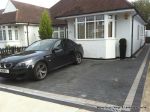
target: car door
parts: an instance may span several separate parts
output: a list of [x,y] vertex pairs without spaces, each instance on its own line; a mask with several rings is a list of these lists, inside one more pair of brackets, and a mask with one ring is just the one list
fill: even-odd
[[62,42],[62,40],[58,40],[58,42],[57,40],[53,47],[52,52],[52,60],[54,64],[53,63],[53,68],[55,68],[56,66],[56,68],[65,64],[65,57],[64,46]]
[[67,39],[65,40],[64,41],[64,45],[65,49],[64,47],[65,52],[65,56],[67,60],[66,59],[67,63],[71,63],[73,61],[74,51],[74,45],[73,45],[71,40]]

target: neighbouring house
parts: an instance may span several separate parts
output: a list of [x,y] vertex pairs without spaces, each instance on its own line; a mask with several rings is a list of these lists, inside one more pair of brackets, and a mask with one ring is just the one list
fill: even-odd
[[142,17],[139,13],[128,1],[124,0],[62,0],[59,2],[51,8],[50,9],[50,13],[53,17],[53,18],[57,20],[56,25],[54,32],[54,35],[60,37],[62,28],[66,29],[68,38],[73,40],[83,46],[85,54],[84,57],[89,58],[96,58],[109,59],[119,57],[119,40],[124,37],[127,41],[127,50],[126,57],[130,57],[144,45],[145,41],[145,25],[146,23]]
[[27,46],[37,40],[39,40],[39,36],[38,32],[39,28],[39,24],[40,18],[42,13],[45,8],[40,7],[28,4],[15,1],[11,0],[7,2],[6,9],[0,10],[0,48],[3,48],[7,46]]

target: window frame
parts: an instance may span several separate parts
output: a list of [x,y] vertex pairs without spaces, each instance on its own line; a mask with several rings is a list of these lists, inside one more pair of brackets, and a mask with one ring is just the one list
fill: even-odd
[[[76,32],[76,39],[79,40],[91,40],[100,39],[104,39],[105,37],[105,16],[106,15],[103,14],[99,15],[92,15],[91,17],[95,18],[93,19],[95,20],[88,21],[87,18],[91,16],[77,17],[75,19],[75,24],[76,28],[75,26]],[[97,23],[98,22],[103,22],[104,26],[103,30],[103,34],[104,36],[102,37],[97,37],[96,31],[97,29],[96,30],[97,25],[96,27]],[[94,31],[93,38],[87,38],[87,23],[94,23]],[[78,29],[79,31],[78,26],[80,24],[84,24],[84,32],[85,34],[84,35],[85,37],[81,39],[80,37],[79,39],[79,33]],[[102,16],[102,19],[97,19],[98,16]],[[84,21],[79,21],[80,17],[81,18],[83,19],[84,17]]]

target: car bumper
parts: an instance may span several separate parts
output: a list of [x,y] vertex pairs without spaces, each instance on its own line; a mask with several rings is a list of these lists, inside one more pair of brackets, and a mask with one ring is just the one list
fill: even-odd
[[0,73],[0,77],[9,78],[15,78],[27,76],[31,76],[33,73],[33,69],[29,69],[26,68],[22,69],[9,69],[9,73]]

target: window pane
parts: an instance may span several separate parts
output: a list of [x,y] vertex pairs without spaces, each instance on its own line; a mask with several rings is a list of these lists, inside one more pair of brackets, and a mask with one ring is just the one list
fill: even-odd
[[94,16],[88,16],[87,18],[86,16],[86,21],[94,21]]
[[112,21],[108,23],[108,37],[112,37]]
[[2,31],[0,29],[0,40],[4,40],[2,38]]
[[85,23],[78,23],[78,38],[81,39],[85,39]]
[[109,14],[108,19],[113,19],[113,17],[114,16],[110,15]]
[[91,23],[86,23],[86,38],[89,39],[94,38],[94,22],[89,22]]
[[104,38],[104,22],[98,21],[100,22],[96,22],[96,38]]
[[60,31],[60,38],[65,38],[65,32],[64,31]]
[[8,30],[9,36],[9,40],[12,40],[12,31],[10,30]]
[[15,30],[15,40],[18,40],[18,30]]
[[8,26],[8,28],[11,28],[11,26]]
[[58,32],[53,32],[53,38],[58,38]]
[[76,21],[80,22],[84,22],[85,21],[85,17],[81,17],[76,19],[78,20]]
[[58,31],[58,27],[54,27],[53,30],[54,31]]
[[104,20],[104,15],[98,15],[97,17],[96,15],[96,20]]
[[6,32],[7,31],[3,30],[3,39],[6,40]]

